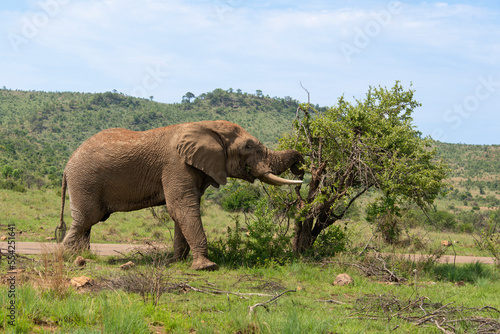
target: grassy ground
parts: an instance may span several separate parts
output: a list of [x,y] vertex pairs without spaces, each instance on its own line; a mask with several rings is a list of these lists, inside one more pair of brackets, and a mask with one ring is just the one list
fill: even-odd
[[[358,253],[372,237],[372,227],[364,222],[349,223],[352,252],[317,262],[299,260],[280,266],[272,262],[265,266],[228,268],[223,265],[217,272],[194,272],[189,269],[190,260],[165,266],[164,258],[171,249],[170,233],[173,229],[172,222],[160,223],[148,209],[136,212],[115,214],[93,228],[92,242],[124,242],[142,244],[146,241],[159,241],[166,248],[143,250],[123,256],[99,257],[89,253],[82,255],[89,260],[83,268],[72,263],[77,254],[65,254],[50,246],[43,255],[18,258],[15,290],[11,295],[9,265],[4,256],[0,261],[1,289],[8,292],[0,295],[0,331],[11,333],[294,333],[375,333],[392,331],[426,333],[442,333],[439,327],[461,333],[477,332],[479,325],[500,331],[500,274],[497,267],[478,264],[458,265],[437,264],[432,261],[417,263],[390,258],[358,257]],[[49,190],[22,193],[0,190],[0,228],[6,231],[9,223],[16,223],[16,241],[42,241],[51,236],[58,221],[60,201],[57,191]],[[389,247],[377,238],[372,238],[370,244],[381,251],[391,252],[418,251],[429,254],[443,239],[457,241],[445,252],[460,255],[488,255],[476,247],[473,237],[452,233],[444,235],[413,228],[407,234],[409,243]],[[224,235],[228,226],[234,227],[233,216],[206,202],[203,207],[204,225],[210,240]],[[335,278],[339,273],[347,273],[354,279],[353,284],[346,286],[333,285]],[[71,287],[70,278],[88,276],[90,283],[80,288]],[[10,311],[6,306],[15,304],[15,326],[9,324]],[[137,265],[128,271],[119,270],[120,265],[131,260]],[[66,222],[70,223],[69,208],[66,208]],[[417,238],[425,247],[417,249]]]
[[[63,257],[49,253],[29,259],[18,259],[18,266],[25,270],[18,275],[14,299],[2,294],[0,298],[2,306],[14,300],[16,308],[15,326],[9,325],[8,310],[3,306],[0,311],[0,327],[11,333],[265,333],[372,333],[389,332],[396,329],[400,332],[433,333],[441,332],[433,321],[426,320],[425,313],[437,312],[435,318],[443,326],[444,318],[457,321],[449,324],[458,332],[466,333],[473,332],[478,325],[470,321],[459,321],[474,316],[490,320],[492,326],[500,325],[500,313],[490,308],[477,310],[486,306],[499,309],[500,280],[498,272],[492,267],[476,264],[451,268],[440,265],[431,266],[385,259],[383,263],[400,278],[400,283],[388,282],[384,272],[368,277],[351,264],[370,266],[368,260],[345,255],[320,263],[295,262],[284,266],[229,269],[223,267],[217,272],[191,272],[187,261],[166,267],[155,267],[150,260],[131,258],[138,264],[127,272],[119,270],[119,266],[130,258],[115,257],[101,258],[84,253],[89,260],[83,269],[71,263],[75,256]],[[134,292],[127,292],[140,285],[141,277],[150,282],[161,282],[164,289],[157,299],[152,291],[145,287]],[[69,285],[70,278],[81,276],[92,278],[91,284],[77,289]],[[348,273],[354,280],[353,284],[346,286],[333,285],[335,278],[339,273]],[[1,262],[2,273],[6,271],[6,262]]]

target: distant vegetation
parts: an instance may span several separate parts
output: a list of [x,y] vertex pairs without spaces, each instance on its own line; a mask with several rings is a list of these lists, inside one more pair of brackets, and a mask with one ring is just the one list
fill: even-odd
[[[444,159],[449,165],[451,169],[449,176],[452,183],[469,191],[473,189],[479,191],[482,196],[487,189],[494,192],[500,192],[500,145],[478,145],[456,144],[443,143],[437,142],[436,145],[438,151],[438,155]],[[462,194],[455,192],[452,195],[460,197]]]

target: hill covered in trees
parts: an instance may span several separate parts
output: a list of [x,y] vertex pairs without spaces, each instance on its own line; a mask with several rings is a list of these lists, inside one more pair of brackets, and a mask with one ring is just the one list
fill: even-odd
[[[91,94],[87,93],[19,91],[0,89],[0,187],[21,190],[33,187],[55,186],[59,187],[63,169],[71,153],[85,140],[94,134],[104,129],[114,127],[122,127],[134,130],[143,130],[191,121],[224,119],[239,124],[267,145],[273,147],[284,132],[290,132],[299,102],[289,97],[283,98],[264,96],[261,91],[251,94],[231,89],[227,90],[219,89],[196,96],[189,92],[185,94],[180,103],[166,104],[144,99],[140,99],[113,92]],[[500,145],[470,145],[441,143],[436,142],[438,153],[451,167],[450,180],[458,186],[487,189],[500,192]],[[326,109],[315,106],[320,111]]]

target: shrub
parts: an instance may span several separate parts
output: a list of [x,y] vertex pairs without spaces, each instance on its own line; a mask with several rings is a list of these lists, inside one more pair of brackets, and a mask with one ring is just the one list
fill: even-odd
[[229,187],[224,188],[224,192],[220,201],[220,203],[224,210],[232,212],[237,211],[249,212],[254,209],[255,204],[260,197],[259,189],[255,186],[250,184],[242,185],[236,181],[231,183]]
[[457,223],[455,217],[455,215],[449,212],[440,210],[435,211],[430,213],[430,215],[432,219],[437,226],[435,226],[442,229],[451,230],[455,228]]
[[225,236],[209,242],[209,250],[215,262],[233,267],[242,265],[247,266],[266,265],[276,263],[283,264],[289,261],[293,258],[293,254],[291,250],[291,237],[288,232],[288,225],[280,223],[279,219],[278,210],[270,206],[268,202],[264,197],[257,202],[254,214],[247,216],[246,225],[245,229],[240,228],[240,215],[233,216],[234,228],[229,227]]
[[243,246],[243,237],[240,228],[240,219],[239,215],[234,215],[232,219],[235,225],[233,229],[228,226],[226,235],[215,240],[209,242],[208,247],[211,253],[210,258],[220,265],[224,264],[230,267],[235,267],[239,265],[246,264],[247,259],[246,258],[245,250]]
[[23,193],[26,192],[26,188],[18,181],[17,182],[10,179],[6,179],[8,180],[2,181],[0,179],[0,189],[5,189]]
[[489,218],[487,222],[487,227],[482,230],[479,240],[477,241],[482,249],[486,249],[494,257],[496,266],[500,268],[500,230],[497,226],[497,222],[494,222],[493,218]]
[[388,213],[379,215],[374,219],[372,221],[374,225],[375,229],[375,234],[380,235],[385,242],[389,244],[396,244],[400,239],[402,233],[402,229],[399,217],[395,215],[390,213]]
[[334,256],[338,253],[346,251],[350,243],[350,240],[347,231],[347,226],[342,227],[338,225],[332,225],[327,229],[322,231],[316,240],[312,248],[307,251],[304,255],[312,258],[316,260],[319,260],[326,257],[330,257]]
[[248,237],[246,241],[246,246],[252,261],[256,264],[265,264],[270,258],[279,263],[285,263],[293,257],[291,247],[291,236],[287,234],[288,230],[288,224],[282,224],[280,221],[280,216],[277,209],[272,207],[272,204],[267,201],[264,197],[257,204],[254,215],[247,224],[248,232]]

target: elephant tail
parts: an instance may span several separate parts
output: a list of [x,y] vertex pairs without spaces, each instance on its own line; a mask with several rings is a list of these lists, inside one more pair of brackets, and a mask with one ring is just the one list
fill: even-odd
[[55,232],[55,237],[57,242],[61,242],[63,240],[66,233],[66,225],[64,221],[64,211],[66,196],[67,183],[66,178],[66,173],[63,173],[62,183],[61,194],[61,203],[60,220],[59,225],[56,227]]

